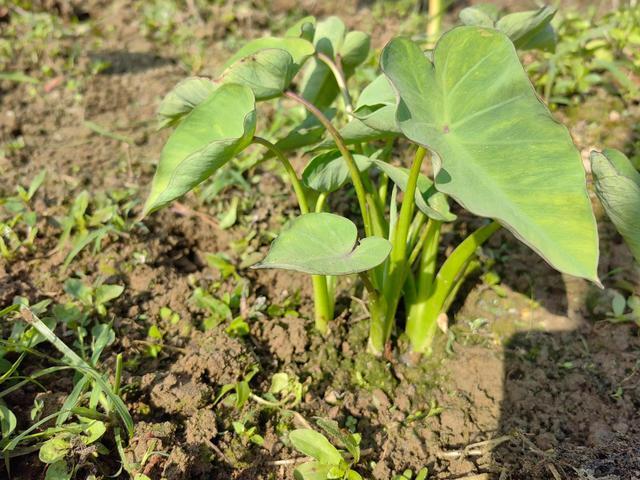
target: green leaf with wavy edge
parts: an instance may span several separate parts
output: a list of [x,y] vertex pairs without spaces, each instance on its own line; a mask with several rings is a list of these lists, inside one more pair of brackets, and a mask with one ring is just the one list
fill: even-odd
[[506,35],[495,30],[473,27],[458,27],[445,34],[436,45],[433,64],[416,44],[406,39],[395,39],[388,44],[382,53],[382,67],[398,94],[397,120],[402,131],[409,139],[434,151],[435,184],[438,190],[453,197],[468,210],[478,215],[496,219],[560,271],[597,282],[598,240],[595,220],[586,188],[585,174],[580,156],[566,128],[555,121],[544,104],[539,100],[520,63],[513,44]]
[[252,268],[274,268],[297,271],[305,273],[323,275],[346,275],[369,270],[381,264],[390,253],[391,245],[386,239],[372,236],[363,239],[357,245],[357,229],[354,223],[343,217],[329,213],[308,213],[293,219],[272,244],[269,252],[263,261],[257,264]]
[[158,108],[158,129],[175,125],[187,114],[206,99],[218,87],[211,80],[203,77],[188,77],[177,84],[162,100]]
[[289,433],[289,439],[295,449],[304,454],[315,459],[322,464],[329,465],[339,465],[343,460],[342,456],[338,450],[329,442],[325,436],[311,429],[302,428],[294,430]]
[[59,435],[49,439],[40,447],[39,454],[39,460],[44,463],[48,464],[52,464],[64,459],[64,458],[72,447],[70,440],[72,436],[63,433]]
[[[304,183],[310,188],[318,192],[324,192],[328,193],[337,190],[345,184],[350,178],[349,169],[340,152],[334,150],[322,154],[315,157],[308,163],[303,172],[302,177]],[[365,171],[371,166],[371,160],[364,155],[354,154],[353,157],[357,166],[360,171]]]
[[[445,222],[452,222],[457,218],[456,215],[451,213],[447,199],[445,195],[435,189],[433,183],[426,175],[420,174],[418,178],[417,187],[415,194],[415,201],[417,208],[430,218]],[[397,185],[400,190],[405,191],[409,177],[409,169],[401,167],[394,166],[379,160],[373,160],[376,166],[381,170]]]
[[640,263],[640,174],[623,153],[613,149],[606,149],[602,152],[592,151],[590,156],[591,168],[594,180],[596,194],[612,222],[627,244],[636,260]]
[[148,198],[144,208],[144,216],[159,209],[188,192],[211,175],[250,143],[255,130],[256,120],[254,95],[248,87],[235,84],[226,84],[221,86],[184,118],[164,146]]

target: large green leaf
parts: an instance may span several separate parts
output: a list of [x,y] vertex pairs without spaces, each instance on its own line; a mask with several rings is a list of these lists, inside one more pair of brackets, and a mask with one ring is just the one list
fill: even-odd
[[[416,205],[424,214],[433,219],[446,222],[450,222],[455,220],[457,216],[450,212],[449,205],[445,195],[435,189],[433,183],[426,175],[420,174],[418,178],[417,186],[415,194],[415,201]],[[379,160],[373,160],[376,166],[381,170],[397,185],[400,190],[405,191],[409,178],[409,169],[401,167],[394,166]]]
[[437,44],[432,64],[416,44],[406,39],[396,39],[389,43],[382,54],[382,68],[398,93],[397,121],[402,131],[409,139],[434,151],[435,184],[437,189],[451,196],[473,213],[496,219],[560,271],[597,281],[598,243],[596,225],[586,188],[585,175],[580,156],[566,128],[556,122],[536,95],[520,63],[512,42],[502,32],[478,27],[458,27],[445,34]]
[[173,133],[164,147],[144,210],[145,215],[160,208],[189,191],[208,177],[249,144],[254,134],[256,121],[254,95],[248,87],[235,84],[226,84],[221,86],[186,116]]
[[164,97],[159,106],[158,111],[159,122],[158,129],[177,124],[183,116],[187,114],[194,108],[205,100],[218,86],[210,80],[203,77],[188,77],[180,82]]
[[625,155],[615,149],[606,149],[601,153],[595,151],[591,152],[591,167],[594,179],[596,193],[609,217],[626,242],[638,262],[640,262],[640,175]]
[[[350,173],[347,165],[339,151],[334,150],[319,155],[313,158],[308,164],[303,172],[302,177],[305,184],[310,188],[318,192],[332,192],[343,186],[350,179]],[[371,160],[367,157],[363,155],[354,154],[353,158],[359,170],[364,171],[368,169],[371,164]]]
[[331,465],[339,465],[342,460],[342,456],[338,450],[329,442],[325,436],[311,429],[295,429],[289,433],[289,439],[296,450],[315,459],[322,464]]
[[354,223],[343,217],[329,213],[310,213],[296,217],[272,244],[269,252],[264,260],[253,268],[274,268],[297,271],[305,273],[323,275],[346,275],[369,270],[381,264],[390,253],[391,245],[387,240],[379,237],[366,237],[357,245],[357,229]]

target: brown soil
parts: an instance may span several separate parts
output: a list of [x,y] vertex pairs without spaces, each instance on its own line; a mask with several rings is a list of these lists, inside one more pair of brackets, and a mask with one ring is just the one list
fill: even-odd
[[[379,360],[364,353],[367,324],[361,305],[351,300],[352,280],[342,281],[337,319],[327,340],[311,331],[311,286],[306,276],[270,271],[237,270],[248,282],[239,308],[247,310],[263,303],[279,307],[299,295],[292,307],[300,316],[276,308],[274,315],[261,310],[250,322],[250,336],[232,339],[222,326],[206,331],[201,326],[206,313],[189,302],[194,286],[217,286],[216,296],[236,288],[232,277],[225,279],[206,262],[206,253],[226,252],[237,267],[250,255],[263,252],[271,239],[263,234],[247,241],[251,231],[274,232],[295,210],[295,202],[278,173],[264,169],[250,192],[226,191],[221,202],[240,194],[246,203],[238,226],[225,230],[167,208],[121,236],[109,235],[97,256],[86,250],[64,271],[64,252],[54,252],[59,229],[53,219],[65,213],[79,191],[104,192],[117,188],[142,186],[136,197],[143,198],[166,133],[154,133],[154,112],[160,99],[184,74],[169,49],[159,48],[139,33],[135,12],[124,2],[88,2],[84,14],[99,22],[106,33],[100,52],[83,52],[110,60],[111,68],[87,79],[81,101],[60,87],[30,97],[27,85],[0,84],[0,143],[22,135],[26,147],[0,160],[0,194],[11,193],[16,183],[26,184],[44,167],[48,177],[35,203],[41,229],[35,252],[0,266],[0,308],[18,295],[64,303],[63,280],[73,273],[127,286],[125,293],[109,307],[118,341],[103,355],[105,371],[112,371],[116,352],[131,360],[125,370],[125,400],[136,421],[136,432],[126,451],[131,461],[140,461],[149,451],[154,451],[142,471],[152,479],[291,479],[293,467],[272,462],[298,456],[281,441],[283,425],[296,425],[295,417],[249,403],[240,411],[223,402],[213,405],[221,386],[238,381],[257,364],[261,370],[249,383],[258,395],[268,390],[272,374],[282,371],[297,375],[309,388],[298,411],[310,421],[315,415],[332,418],[362,433],[365,457],[359,470],[368,478],[387,480],[406,469],[429,468],[430,478],[630,480],[640,478],[640,339],[637,326],[604,322],[603,315],[586,310],[585,301],[599,293],[582,281],[562,277],[505,232],[497,235],[486,249],[502,279],[499,289],[470,284],[465,302],[456,306],[455,322],[447,336],[442,335],[436,356],[410,368],[398,358]],[[604,144],[623,148],[632,140],[629,119],[610,114],[606,131],[590,129],[592,112],[603,110],[599,98],[582,112],[565,112],[582,151]],[[36,394],[52,412],[63,402],[59,389],[71,390],[70,379],[53,379],[45,396],[33,385],[6,399],[25,426]],[[617,236],[603,223],[603,274],[624,266],[626,279],[638,286],[638,272]],[[391,36],[400,21],[376,22],[368,5],[328,6],[321,2],[306,2],[295,8],[316,14],[358,12],[363,22]],[[12,479],[43,478],[45,469],[35,458],[25,457],[12,462]],[[164,346],[157,359],[146,356],[147,330],[155,322],[164,331]],[[244,419],[265,438],[262,447],[246,442],[233,433],[232,422]],[[239,14],[235,25],[249,36],[259,35],[269,19],[258,11],[252,23]],[[84,123],[86,119],[133,140],[125,143],[92,132]],[[111,455],[102,465],[81,473],[112,474],[118,469],[114,446]],[[214,216],[216,207],[203,205],[191,196],[184,201],[190,208]],[[177,324],[158,319],[161,307],[168,307],[181,316]],[[210,61],[215,69],[225,48],[215,37]],[[296,1],[274,4],[274,15],[281,19]],[[359,23],[352,15],[344,15],[348,23]],[[630,111],[638,119],[638,106]]]

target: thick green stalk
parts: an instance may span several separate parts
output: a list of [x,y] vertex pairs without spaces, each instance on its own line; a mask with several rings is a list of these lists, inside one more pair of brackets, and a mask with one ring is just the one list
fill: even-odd
[[316,199],[315,211],[316,213],[320,213],[324,211],[324,208],[327,200],[328,194],[324,192],[323,192],[318,195],[317,201]]
[[[384,346],[390,337],[398,304],[408,269],[407,254],[407,241],[415,206],[415,194],[421,166],[427,150],[419,146],[411,167],[408,181],[405,191],[392,243],[392,248],[389,258],[389,266],[388,275],[383,286],[383,294],[380,298],[385,300],[384,311],[382,305],[378,305],[373,309],[382,312],[376,319],[372,314],[369,344],[369,350],[375,354],[381,354],[384,350]],[[382,325],[377,325],[378,321]]]
[[423,226],[427,219],[426,215],[419,210],[414,217],[410,227],[408,240],[407,245],[408,250],[411,250],[411,254],[409,262],[409,265],[412,265],[415,258],[412,261],[411,258],[413,255],[413,251],[417,246],[420,242],[424,232]]
[[418,286],[417,288],[419,297],[427,297],[433,285],[433,281],[436,271],[438,250],[440,242],[441,228],[442,222],[433,219],[429,219],[425,232],[425,237],[422,248],[422,252],[418,274]]
[[283,94],[294,100],[302,105],[319,120],[332,137],[339,151],[347,164],[356,193],[364,224],[366,236],[371,236],[372,233],[371,220],[367,202],[366,192],[359,171],[351,153],[347,147],[341,135],[328,118],[314,105],[310,102],[294,92],[288,91]]
[[[333,298],[329,293],[327,278],[319,275],[312,275],[312,282],[314,294],[315,328],[322,334],[328,333],[328,323],[333,319],[334,307]],[[300,208],[302,214],[310,213],[306,195],[301,183],[297,175],[290,162],[276,146],[267,140],[260,137],[254,137],[253,142],[264,146],[271,151],[282,164],[290,177]]]
[[329,330],[328,324],[333,318],[333,311],[334,305],[332,296],[330,296],[327,281],[327,277],[319,275],[312,275],[312,282],[314,293],[315,328],[323,335],[327,334]]
[[[500,224],[495,221],[480,228],[467,237],[452,253],[443,264],[436,277],[433,279],[432,262],[427,261],[427,270],[420,273],[418,292],[415,303],[411,307],[408,314],[406,332],[411,344],[412,350],[417,353],[430,353],[433,339],[437,330],[437,321],[439,314],[444,313],[444,308],[452,291],[463,276],[478,247],[484,243],[492,234],[500,228]],[[425,242],[425,249],[429,248],[429,243]]]
[[472,258],[467,264],[462,273],[458,277],[456,281],[450,291],[443,305],[442,310],[443,312],[447,312],[455,299],[458,292],[468,277],[480,268],[481,265],[479,260],[476,258]]
[[[431,219],[430,218],[423,232],[420,240],[422,244],[420,262],[418,268],[416,284],[416,294],[412,302],[407,309],[409,313],[405,330],[409,338],[416,338],[420,336],[420,330],[423,326],[420,321],[416,321],[419,317],[422,304],[427,302],[430,297],[436,270],[438,250],[440,242],[441,226],[442,222]],[[410,260],[414,258],[416,252],[413,251]]]
[[384,216],[384,205],[380,200],[378,193],[376,189],[368,176],[364,174],[363,179],[363,184],[367,193],[367,204],[369,208],[369,212],[371,213],[372,229],[372,233],[377,236],[383,237],[387,237],[388,233],[388,225]]

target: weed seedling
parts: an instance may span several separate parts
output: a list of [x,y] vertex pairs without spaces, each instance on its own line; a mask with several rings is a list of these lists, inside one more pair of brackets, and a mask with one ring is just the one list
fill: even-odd
[[289,433],[289,439],[293,447],[300,452],[314,459],[295,468],[294,476],[296,480],[342,479],[347,480],[362,480],[362,476],[353,469],[360,460],[360,435],[356,433],[344,433],[335,421],[323,419],[317,419],[317,424],[333,441],[337,446],[345,451],[340,450],[324,435],[312,429],[307,428],[294,430]]
[[402,474],[394,476],[392,480],[426,480],[428,476],[428,468],[423,468],[414,475],[412,470],[405,470]]
[[19,185],[16,187],[17,195],[4,198],[0,198],[0,256],[7,260],[13,259],[21,252],[34,250],[34,241],[38,233],[36,212],[30,207],[30,203],[45,179],[46,171],[41,171],[32,181],[27,189]]
[[[93,458],[109,452],[100,441],[109,427],[113,427],[114,436],[120,441],[120,420],[129,435],[133,435],[133,422],[125,405],[119,396],[122,370],[122,357],[117,356],[115,382],[109,385],[95,367],[104,349],[115,340],[115,334],[108,325],[96,325],[92,330],[91,352],[88,358],[82,358],[57,337],[53,331],[57,320],[51,316],[40,320],[37,315],[46,313],[49,302],[42,302],[30,307],[24,299],[17,299],[13,305],[0,311],[0,317],[7,317],[14,322],[11,334],[0,348],[0,386],[0,424],[2,431],[0,447],[8,473],[11,478],[9,459],[37,451],[42,462],[49,465],[46,479],[71,478]],[[16,417],[8,408],[3,398],[31,383],[40,385],[37,378],[70,370],[77,372],[74,387],[59,410],[43,417],[41,412],[44,405],[36,403],[32,412],[34,423],[22,431],[17,430]],[[26,376],[20,374],[20,368],[27,355],[33,355],[50,362],[53,366],[35,371]],[[35,347],[46,341],[63,355],[59,360],[38,351]],[[9,361],[10,354],[19,355],[15,361]],[[21,314],[22,322],[15,317],[17,310]]]

